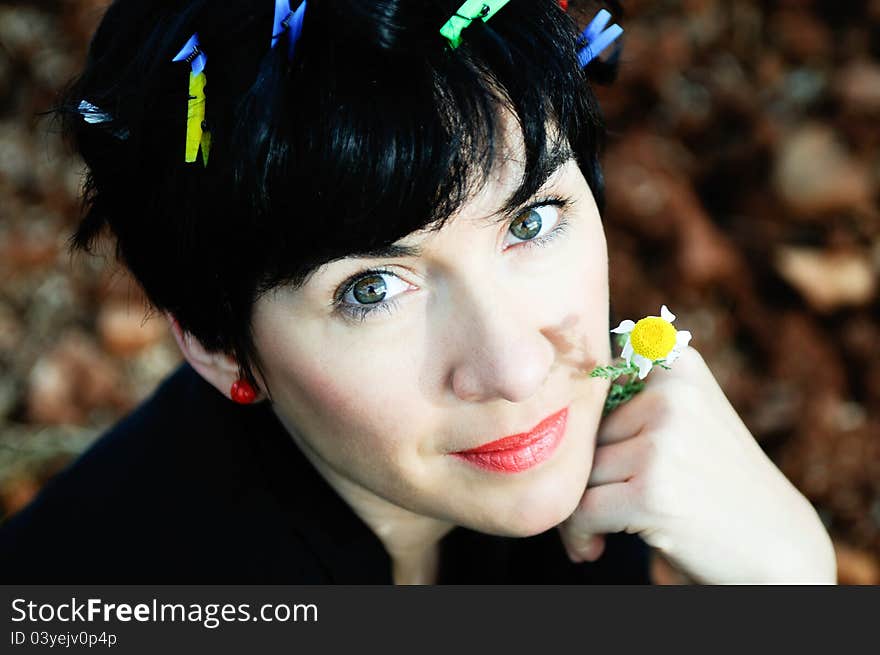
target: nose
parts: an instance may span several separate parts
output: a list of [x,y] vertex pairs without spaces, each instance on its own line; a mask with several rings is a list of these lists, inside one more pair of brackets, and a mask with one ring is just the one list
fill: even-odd
[[459,316],[456,322],[455,338],[461,345],[458,359],[451,372],[451,386],[456,396],[463,401],[476,402],[500,398],[516,403],[525,401],[541,390],[553,368],[555,353],[553,345],[542,333],[539,318],[541,312],[515,299],[507,298],[501,301],[496,297],[492,302],[473,303],[465,317]]

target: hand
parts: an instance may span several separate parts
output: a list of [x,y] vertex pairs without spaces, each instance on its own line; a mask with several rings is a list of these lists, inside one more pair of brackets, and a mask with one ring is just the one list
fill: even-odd
[[558,527],[565,546],[573,560],[597,559],[605,548],[602,533],[621,532],[636,533],[688,576],[701,583],[836,583],[836,560],[830,538],[811,504],[804,498],[767,457],[734,410],[698,352],[689,346],[669,371],[655,368],[641,393],[608,416],[599,427],[593,469],[584,494],[575,512]]

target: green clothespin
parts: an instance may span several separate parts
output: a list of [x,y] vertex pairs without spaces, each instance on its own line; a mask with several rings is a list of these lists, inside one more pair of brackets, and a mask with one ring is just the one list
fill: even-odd
[[453,50],[461,44],[462,39],[461,32],[475,20],[479,18],[486,22],[510,1],[508,0],[467,0],[443,26],[439,32],[448,39]]

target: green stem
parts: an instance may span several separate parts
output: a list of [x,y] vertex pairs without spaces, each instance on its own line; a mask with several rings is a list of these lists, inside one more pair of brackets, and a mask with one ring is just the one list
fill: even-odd
[[[595,377],[612,380],[612,384],[604,405],[603,416],[606,416],[619,406],[625,403],[645,388],[646,383],[637,377],[640,368],[634,364],[627,365],[622,359],[619,364],[605,367],[597,367],[590,373],[590,377]],[[665,360],[656,360],[653,364],[670,371],[670,367],[661,362]],[[622,384],[616,381],[620,378],[625,378]]]

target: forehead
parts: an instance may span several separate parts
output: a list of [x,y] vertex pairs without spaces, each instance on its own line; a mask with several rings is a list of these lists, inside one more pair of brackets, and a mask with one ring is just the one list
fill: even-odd
[[[372,250],[352,253],[339,259],[345,260],[405,257],[420,257],[424,252],[419,246],[424,240],[447,226],[460,221],[471,223],[478,227],[507,222],[511,213],[518,208],[510,203],[523,184],[526,167],[526,155],[522,130],[515,116],[507,109],[500,114],[499,123],[503,146],[498,149],[491,169],[461,208],[448,217],[405,235],[390,245]],[[557,178],[567,163],[572,161],[573,154],[569,143],[560,137],[554,125],[547,125],[548,151],[553,154],[548,161],[548,176],[541,188],[545,187]]]
[[[496,152],[491,169],[485,177],[484,182],[452,218],[464,217],[476,220],[492,217],[498,213],[515,209],[511,203],[525,181],[527,158],[523,129],[518,118],[509,107],[500,104],[498,115],[499,147]],[[548,122],[545,126],[547,152],[549,153],[546,164],[548,177],[555,173],[572,155],[571,145],[560,135],[555,123]]]

